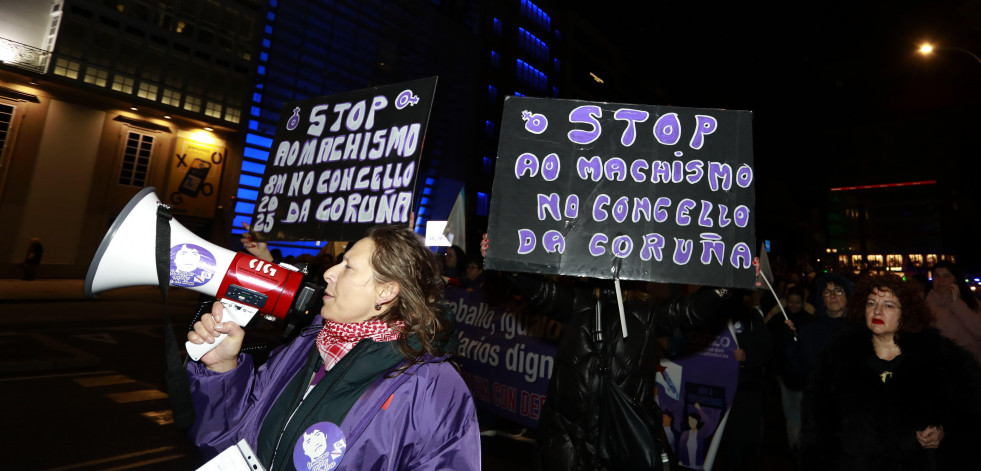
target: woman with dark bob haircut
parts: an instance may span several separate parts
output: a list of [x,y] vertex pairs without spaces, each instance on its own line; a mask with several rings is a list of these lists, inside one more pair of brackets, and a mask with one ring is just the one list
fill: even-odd
[[977,445],[981,442],[981,369],[968,352],[940,334],[932,325],[933,316],[921,297],[896,275],[874,275],[862,280],[855,291],[847,313],[852,324],[841,332],[818,359],[803,396],[802,467],[807,470],[948,470],[977,469]]
[[294,340],[270,353],[269,360],[256,370],[251,356],[241,352],[244,329],[225,319],[221,303],[215,303],[211,313],[201,317],[187,337],[191,343],[213,343],[220,333],[228,336],[198,361],[187,364],[197,419],[189,434],[207,458],[245,441],[266,470],[370,469],[375,470],[471,470],[480,468],[480,439],[475,407],[470,392],[446,351],[452,325],[446,315],[442,281],[435,256],[408,227],[374,226],[344,254],[343,260],[323,273],[326,284],[320,316]]

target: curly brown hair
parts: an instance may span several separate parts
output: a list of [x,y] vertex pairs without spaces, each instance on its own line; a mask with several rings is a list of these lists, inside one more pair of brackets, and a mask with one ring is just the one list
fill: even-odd
[[[365,237],[371,239],[375,246],[370,262],[374,272],[376,283],[396,282],[399,286],[399,293],[392,302],[392,306],[380,319],[390,324],[400,320],[405,323],[405,330],[398,342],[399,349],[408,358],[417,359],[426,352],[439,357],[443,352],[442,348],[452,328],[444,310],[443,290],[444,284],[435,255],[411,229],[401,226],[382,225],[369,228]],[[414,336],[420,343],[419,348],[414,348],[408,340]]]
[[866,304],[869,296],[874,290],[887,290],[891,292],[898,298],[901,307],[899,325],[897,334],[920,332],[934,324],[934,315],[921,296],[898,276],[890,274],[868,276],[860,280],[851,298],[848,313],[849,320],[856,325],[865,325]]

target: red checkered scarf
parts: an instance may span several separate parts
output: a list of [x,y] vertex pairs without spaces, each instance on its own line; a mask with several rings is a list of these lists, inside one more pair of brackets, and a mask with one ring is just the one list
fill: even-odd
[[398,320],[394,324],[395,329],[389,327],[384,321],[374,320],[357,323],[339,323],[327,320],[316,338],[316,345],[325,364],[325,369],[329,370],[362,339],[369,338],[376,342],[384,342],[396,340],[400,337],[399,331],[404,330],[405,326],[404,322]]

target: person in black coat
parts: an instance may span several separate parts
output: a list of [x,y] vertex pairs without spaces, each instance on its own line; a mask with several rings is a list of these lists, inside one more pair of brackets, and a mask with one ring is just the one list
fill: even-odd
[[861,281],[849,306],[850,325],[843,330],[816,362],[804,394],[804,421],[801,462],[805,470],[955,470],[978,469],[978,446],[981,441],[981,369],[967,351],[942,336],[931,326],[933,316],[921,297],[896,275],[878,275]]
[[[655,302],[648,296],[651,283],[623,282],[627,294],[624,305],[628,336],[624,339],[615,292],[611,289],[601,289],[594,283],[558,283],[530,275],[512,275],[514,289],[534,310],[564,323],[547,397],[538,426],[538,446],[544,470],[582,470],[637,469],[638,463],[659,463],[663,449],[659,437],[662,426],[661,415],[654,398],[655,379],[658,363],[658,338],[676,330],[684,332],[704,324],[715,316],[728,290],[703,288],[690,295],[679,295],[662,302]],[[646,424],[626,437],[639,443],[636,448],[615,439],[616,434],[601,429],[600,415],[612,415],[607,408],[613,401],[596,389],[600,375],[607,375]],[[603,340],[597,341],[596,332],[602,334]]]

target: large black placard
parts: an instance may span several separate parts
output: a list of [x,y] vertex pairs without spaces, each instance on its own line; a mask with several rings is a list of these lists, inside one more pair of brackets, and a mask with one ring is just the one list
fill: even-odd
[[420,157],[436,86],[436,77],[358,90],[285,104],[276,130],[253,217],[252,229],[261,240],[349,240],[359,238],[368,227],[378,224],[408,223],[412,209],[414,188],[419,167]]
[[489,269],[565,275],[657,281],[748,288],[755,286],[752,264],[755,242],[752,119],[751,112],[516,97],[507,97],[504,108],[488,231],[490,245],[485,263]]

